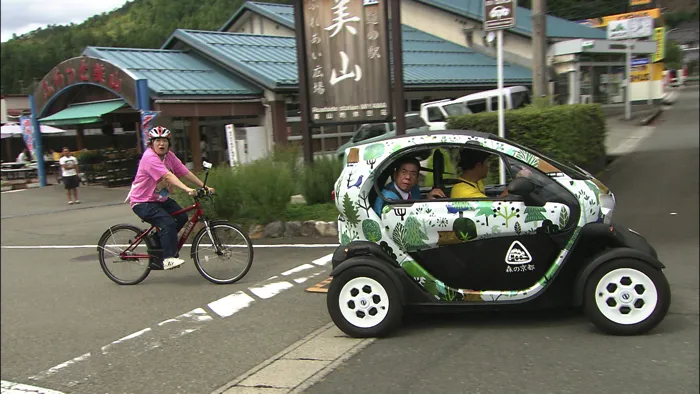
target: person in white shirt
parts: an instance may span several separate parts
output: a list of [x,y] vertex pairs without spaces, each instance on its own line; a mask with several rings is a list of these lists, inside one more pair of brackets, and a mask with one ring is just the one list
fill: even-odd
[[25,149],[20,153],[16,159],[17,164],[18,163],[28,163],[32,160],[32,156],[27,148],[23,148]]
[[[80,183],[78,161],[67,147],[64,147],[62,152],[63,154],[59,161],[62,173],[62,177],[67,193],[68,203],[69,205],[74,203],[79,204],[78,196],[78,192],[77,190]],[[74,196],[74,201],[71,197],[72,193]]]

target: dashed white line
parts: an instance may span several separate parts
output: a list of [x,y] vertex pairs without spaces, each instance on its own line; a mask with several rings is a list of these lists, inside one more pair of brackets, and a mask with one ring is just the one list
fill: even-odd
[[41,394],[64,394],[58,391],[39,387],[18,383],[3,380],[0,381],[1,393],[14,394],[26,393]]
[[91,355],[90,351],[71,360],[65,362],[57,365],[51,368],[36,375],[29,377],[30,380],[40,380],[50,376],[71,365],[76,363],[88,359]]
[[303,271],[304,270],[316,268],[313,265],[309,264],[304,264],[289,270],[281,273],[281,275],[286,276]]
[[255,295],[262,299],[267,299],[272,297],[278,294],[283,291],[293,287],[293,284],[285,281],[280,282],[276,282],[256,287],[250,287],[249,290]]
[[256,300],[255,299],[242,291],[232,294],[207,304],[209,308],[223,318],[229,317],[235,313],[247,307]]
[[[253,303],[255,299],[241,290],[232,294],[207,304],[212,311],[223,318],[229,317]],[[167,319],[157,324],[158,327],[170,326],[175,323],[190,324],[190,326],[170,335],[171,340],[196,331],[202,327],[201,323],[213,320],[203,308],[197,308],[175,318]],[[101,348],[102,355],[107,355],[114,346],[128,343],[132,346],[136,346],[140,348],[136,353],[140,354],[160,346],[161,342],[157,340],[144,338],[145,333],[153,334],[152,328],[148,327],[117,340]],[[285,281],[264,283],[279,276],[275,275],[258,285],[249,287],[250,292],[261,299],[268,299],[294,286],[292,283]],[[29,378],[31,380],[41,380],[53,375],[67,367],[72,366],[91,357],[91,353],[87,353],[68,361],[60,364]],[[309,264],[304,264],[284,272],[282,275],[286,276],[315,267]],[[322,266],[331,261],[332,253],[313,261],[314,265]],[[310,278],[320,275],[322,270],[306,277],[293,279],[297,283],[302,283]],[[134,338],[142,338],[141,342],[149,342],[140,344],[134,342]],[[172,329],[177,329],[176,324]],[[67,385],[73,385],[73,381]],[[191,326],[192,322],[196,325]]]

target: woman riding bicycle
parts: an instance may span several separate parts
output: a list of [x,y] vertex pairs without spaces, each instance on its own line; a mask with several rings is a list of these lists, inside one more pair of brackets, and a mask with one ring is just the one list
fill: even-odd
[[[182,209],[173,199],[167,197],[173,186],[180,188],[193,197],[197,191],[185,185],[179,178],[183,178],[193,184],[204,187],[203,182],[186,167],[175,154],[170,151],[171,139],[171,132],[166,128],[157,125],[149,131],[148,147],[141,157],[135,178],[127,198],[135,214],[146,222],[159,228],[159,234],[163,255],[163,269],[168,270],[183,264],[184,260],[176,257],[178,246],[177,234],[185,224],[188,218],[186,212],[174,217],[170,214]],[[214,188],[206,187],[210,193],[214,193]]]

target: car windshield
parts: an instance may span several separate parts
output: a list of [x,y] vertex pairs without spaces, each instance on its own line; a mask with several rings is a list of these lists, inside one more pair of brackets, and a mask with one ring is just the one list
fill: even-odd
[[472,113],[465,103],[453,103],[455,104],[450,104],[446,105],[443,107],[449,116],[456,116],[472,114]]

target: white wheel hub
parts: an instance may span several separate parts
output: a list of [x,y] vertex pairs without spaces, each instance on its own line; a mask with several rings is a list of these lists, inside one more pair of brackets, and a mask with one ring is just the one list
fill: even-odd
[[615,323],[625,325],[631,325],[641,323],[651,315],[656,307],[658,299],[658,292],[652,280],[644,273],[635,269],[627,268],[621,268],[610,271],[597,282],[595,298],[598,309],[606,318]]
[[371,328],[381,323],[387,316],[389,309],[389,302],[388,295],[384,287],[377,281],[371,278],[365,277],[358,277],[352,279],[345,284],[341,290],[338,299],[340,311],[347,322],[357,327],[364,328]]

